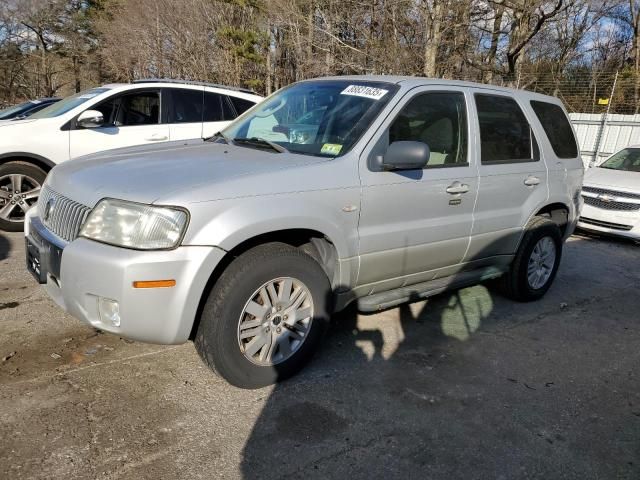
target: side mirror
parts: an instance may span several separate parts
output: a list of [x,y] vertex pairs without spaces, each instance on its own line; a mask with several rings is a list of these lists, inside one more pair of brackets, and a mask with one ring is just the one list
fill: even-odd
[[84,128],[95,128],[103,126],[105,122],[103,114],[99,111],[95,110],[86,110],[79,115],[76,121],[77,126]]
[[397,141],[390,144],[382,160],[382,166],[384,170],[404,170],[421,169],[425,167],[430,157],[430,150],[427,144],[417,141]]

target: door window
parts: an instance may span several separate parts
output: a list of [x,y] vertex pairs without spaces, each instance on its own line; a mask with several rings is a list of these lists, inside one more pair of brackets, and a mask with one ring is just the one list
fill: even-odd
[[419,141],[428,145],[431,153],[426,168],[457,166],[463,166],[468,165],[467,156],[467,121],[464,94],[459,92],[432,92],[418,95],[409,101],[396,118],[389,129],[389,143],[400,141]]
[[116,116],[115,125],[120,126],[150,125],[159,123],[160,103],[160,99],[159,92],[151,91],[153,92],[147,91],[143,92],[124,95],[120,99],[120,104]]
[[530,126],[523,112],[515,100],[511,97],[485,94],[476,94],[475,98],[480,128],[481,150],[481,160],[482,164],[512,163],[534,161],[538,160],[537,146],[533,137]]
[[203,122],[213,122],[233,120],[236,116],[232,109],[228,99],[225,95],[223,95],[211,92],[205,92],[204,118]]
[[203,116],[203,90],[179,89],[168,89],[171,98],[168,117],[168,123],[197,123],[202,122]]

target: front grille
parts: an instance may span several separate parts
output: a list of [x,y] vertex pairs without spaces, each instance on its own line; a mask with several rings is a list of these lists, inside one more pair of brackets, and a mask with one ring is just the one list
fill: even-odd
[[585,217],[581,216],[579,219],[580,222],[597,226],[607,228],[625,231],[632,230],[633,226],[603,221],[598,220]]
[[73,241],[77,236],[82,225],[90,212],[91,208],[70,199],[56,192],[45,185],[40,194],[37,207],[38,215],[46,228],[59,237],[68,242]]
[[629,203],[618,201],[605,201],[599,198],[593,197],[583,196],[585,204],[593,206],[602,209],[606,210],[629,211],[636,211],[640,210],[640,203]]
[[627,198],[634,199],[640,199],[640,194],[618,191],[600,188],[587,186],[583,186],[581,191],[597,194],[603,194],[611,196]]

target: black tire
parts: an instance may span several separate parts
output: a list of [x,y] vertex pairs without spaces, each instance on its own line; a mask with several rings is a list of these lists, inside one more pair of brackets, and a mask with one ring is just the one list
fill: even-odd
[[[17,161],[13,161],[0,165],[0,179],[5,179],[0,182],[0,189],[4,186],[3,190],[8,191],[6,188],[7,176],[16,174],[28,177],[42,186],[45,180],[47,174],[40,168],[29,163]],[[0,230],[16,232],[23,230],[24,220],[23,222],[24,215],[17,215],[13,214],[17,220],[7,220],[0,217]],[[5,206],[5,202],[10,200],[0,198],[0,209]],[[35,203],[36,199],[29,199],[29,206]]]
[[[300,249],[281,243],[269,243],[251,249],[232,261],[216,282],[204,305],[194,342],[199,355],[210,368],[234,386],[250,389],[263,387],[288,378],[298,372],[312,357],[329,323],[331,299],[331,290],[327,276],[319,264],[310,256]],[[303,343],[288,359],[271,366],[258,365],[250,361],[241,350],[238,338],[238,327],[243,309],[259,287],[272,280],[281,277],[291,277],[299,280],[307,287],[312,297],[314,313],[311,325]]]
[[[529,223],[515,257],[508,272],[499,279],[500,290],[511,299],[523,302],[538,300],[548,291],[556,275],[561,259],[563,242],[560,230],[556,224],[547,218],[541,217],[534,217]],[[550,237],[556,248],[556,255],[551,274],[544,284],[538,288],[533,288],[530,284],[528,277],[528,268],[529,260],[536,244],[545,237]]]

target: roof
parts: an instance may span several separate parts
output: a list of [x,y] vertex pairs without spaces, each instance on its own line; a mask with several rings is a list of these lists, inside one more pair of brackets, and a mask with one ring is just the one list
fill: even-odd
[[387,82],[405,86],[412,88],[419,86],[438,85],[442,85],[475,88],[481,88],[513,94],[520,94],[525,93],[528,95],[543,98],[559,100],[555,97],[525,90],[467,81],[433,78],[414,76],[386,75],[346,75],[342,76],[321,77],[308,79],[309,80],[342,80]]
[[226,85],[197,81],[172,79],[152,78],[147,79],[141,79],[132,81],[133,84],[150,83],[161,83],[194,85],[201,86],[217,88],[235,91],[252,94],[256,94],[253,90],[245,88],[228,86]]

